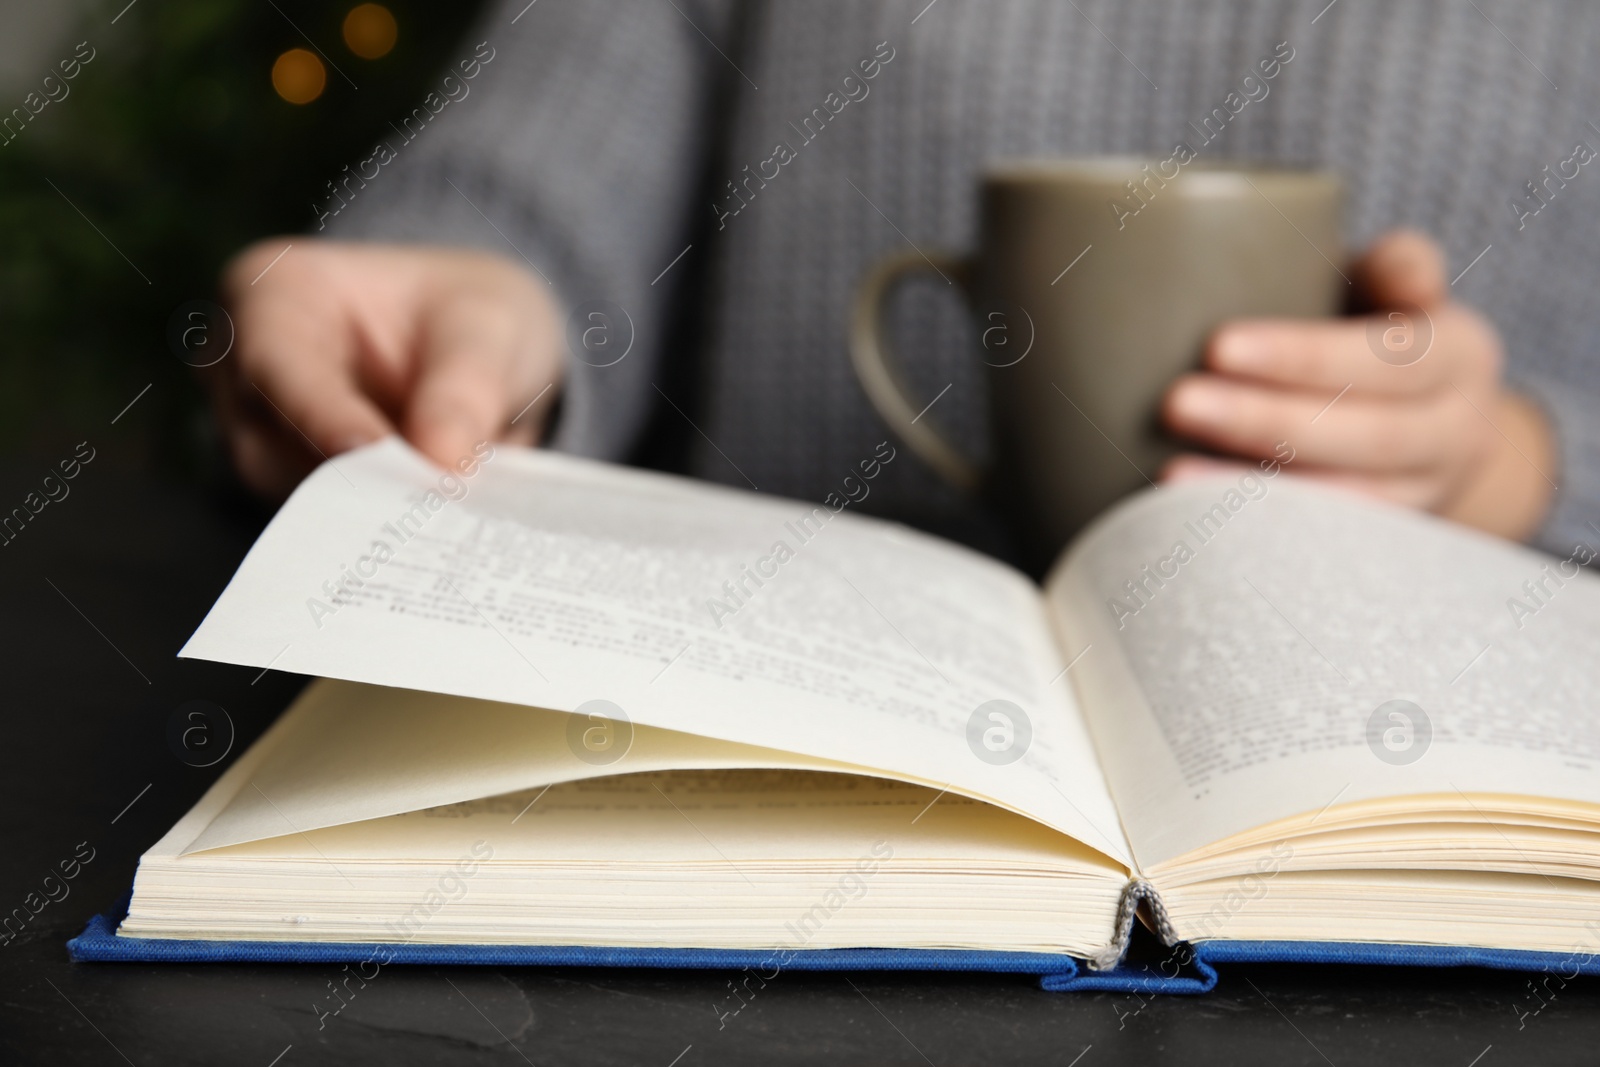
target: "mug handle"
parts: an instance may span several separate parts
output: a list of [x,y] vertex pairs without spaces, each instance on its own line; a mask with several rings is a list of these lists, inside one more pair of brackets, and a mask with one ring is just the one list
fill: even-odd
[[953,487],[972,492],[982,483],[982,472],[924,420],[909,394],[901,365],[888,339],[883,313],[883,303],[901,277],[917,271],[938,271],[960,286],[967,301],[971,303],[971,267],[969,261],[953,254],[936,252],[926,255],[913,249],[889,255],[877,262],[859,284],[853,306],[849,340],[852,363],[858,378],[873,407],[905,445]]

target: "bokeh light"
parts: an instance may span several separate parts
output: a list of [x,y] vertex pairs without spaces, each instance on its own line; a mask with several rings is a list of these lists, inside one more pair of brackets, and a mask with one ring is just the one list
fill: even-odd
[[359,57],[366,59],[379,59],[393,49],[397,38],[397,23],[391,12],[379,3],[363,3],[350,10],[343,23],[343,38],[348,48]]
[[274,63],[271,75],[273,87],[280,97],[286,101],[297,105],[311,102],[321,96],[326,84],[326,72],[320,59],[309,50],[294,48],[283,52]]

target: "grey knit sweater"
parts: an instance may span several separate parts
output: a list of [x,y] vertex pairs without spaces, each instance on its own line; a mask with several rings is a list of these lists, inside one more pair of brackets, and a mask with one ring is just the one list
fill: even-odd
[[[1600,146],[1600,6],[1586,0],[1077,0],[743,0],[513,0],[492,6],[461,52],[494,57],[411,141],[390,138],[396,157],[327,223],[332,235],[477,245],[528,259],[573,309],[601,299],[625,309],[635,335],[627,358],[605,368],[574,359],[556,446],[592,456],[623,458],[665,394],[695,426],[692,474],[820,500],[888,435],[855,382],[844,343],[852,290],[872,260],[911,241],[924,248],[969,249],[975,237],[975,179],[985,163],[1002,157],[1129,153],[1166,157],[1282,41],[1294,52],[1264,98],[1252,100],[1200,151],[1204,157],[1328,165],[1348,179],[1347,246],[1357,248],[1388,228],[1406,224],[1433,234],[1448,252],[1457,295],[1487,312],[1505,336],[1511,380],[1546,405],[1560,441],[1557,505],[1537,541],[1555,551],[1600,541],[1600,165],[1576,162]],[[939,283],[907,287],[893,316],[914,382],[928,400],[953,383],[930,414],[975,455],[988,437],[974,330],[956,299]],[[917,521],[959,509],[961,501],[903,449],[861,507]],[[692,298],[704,325],[696,346],[670,345],[671,326]],[[698,389],[673,393],[670,360],[698,360]]]

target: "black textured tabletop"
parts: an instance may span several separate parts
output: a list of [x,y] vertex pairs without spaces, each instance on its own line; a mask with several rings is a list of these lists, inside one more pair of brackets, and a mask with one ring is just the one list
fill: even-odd
[[[50,505],[0,551],[4,720],[0,727],[0,915],[12,917],[0,949],[0,1064],[231,1064],[264,1067],[325,1063],[644,1064],[854,1062],[952,1065],[1016,1061],[1097,1067],[1114,1063],[1433,1064],[1484,1067],[1529,1063],[1594,1063],[1600,1046],[1600,983],[1591,977],[1533,988],[1527,975],[1470,969],[1430,971],[1357,967],[1243,966],[1226,968],[1216,991],[1196,998],[1042,993],[1026,978],[1002,976],[781,973],[731,1011],[728,973],[575,969],[389,967],[329,1013],[338,966],[72,964],[64,946],[93,913],[113,907],[130,883],[137,860],[291,698],[304,679],[174,658],[250,543],[261,517],[239,502],[168,488],[113,469],[89,467],[66,499]],[[198,699],[220,706],[228,715],[203,742],[169,730],[180,707]],[[29,467],[0,471],[0,494],[20,500],[31,489]]]

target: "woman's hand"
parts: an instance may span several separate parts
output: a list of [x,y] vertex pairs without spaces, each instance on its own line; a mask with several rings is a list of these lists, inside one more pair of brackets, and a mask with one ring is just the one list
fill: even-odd
[[[1180,378],[1165,397],[1163,415],[1170,430],[1218,453],[1252,459],[1272,458],[1280,441],[1294,449],[1293,472],[1438,513],[1511,539],[1524,539],[1538,527],[1548,509],[1554,474],[1552,437],[1538,408],[1502,387],[1503,344],[1486,318],[1451,299],[1442,252],[1428,237],[1412,232],[1397,232],[1380,239],[1356,265],[1353,280],[1374,310],[1370,316],[1332,320],[1250,320],[1228,323],[1214,334],[1205,352],[1205,370]],[[1184,453],[1163,469],[1163,480],[1178,480],[1229,465],[1224,459]]]
[[[547,287],[521,265],[499,256],[463,249],[333,242],[297,237],[260,242],[239,254],[224,272],[223,287],[236,332],[235,351],[207,374],[237,470],[248,485],[266,496],[283,497],[322,459],[398,431],[435,462],[452,467],[484,439],[534,443],[552,403],[561,368],[562,325]],[[292,250],[273,261],[292,240]]]

